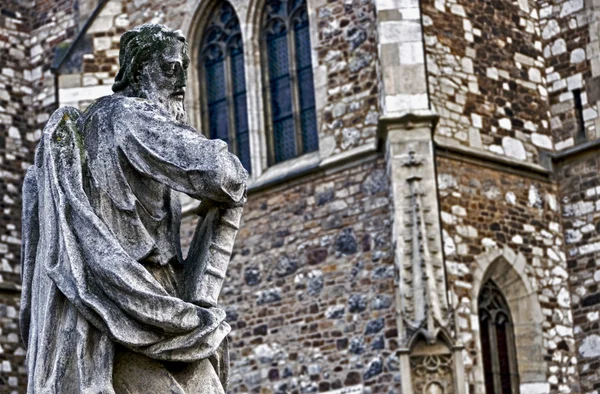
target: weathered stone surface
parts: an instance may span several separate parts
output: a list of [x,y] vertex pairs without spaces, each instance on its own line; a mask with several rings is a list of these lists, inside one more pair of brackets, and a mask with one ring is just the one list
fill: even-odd
[[579,353],[582,357],[587,358],[596,358],[600,357],[600,335],[590,335],[582,340],[579,349]]
[[367,325],[365,331],[365,335],[373,334],[378,332],[382,330],[384,326],[384,320],[382,319],[376,319],[367,323]]
[[250,266],[245,269],[244,274],[245,283],[249,286],[253,286],[258,284],[259,282],[260,284],[261,276],[261,272],[259,268],[259,267],[254,266]]
[[[224,394],[228,375],[226,340],[230,327],[225,321],[225,312],[216,305],[245,199],[247,173],[222,141],[207,139],[185,124],[187,117],[182,104],[189,61],[185,39],[180,33],[159,25],[147,24],[125,33],[121,40],[121,68],[113,86],[114,94],[97,100],[84,114],[70,107],[58,109],[48,121],[36,154],[35,165],[28,170],[23,187],[23,297],[20,329],[28,351],[28,391],[34,393],[54,387],[57,393],[84,392],[90,385],[100,392],[163,392]],[[184,191],[193,198],[202,199],[202,220],[186,260],[181,257],[179,234],[180,208],[173,189]],[[172,371],[168,362],[186,362],[186,368]],[[131,208],[137,204],[145,208],[132,214]]]
[[308,275],[307,290],[308,294],[312,296],[318,296],[323,289],[324,285],[323,273],[320,271],[311,271]]
[[336,241],[336,251],[341,254],[346,255],[353,254],[357,252],[357,242],[353,231],[350,227],[342,231],[338,237]]
[[277,288],[272,288],[274,289],[270,289],[257,293],[257,299],[256,301],[257,305],[261,305],[273,303],[277,302],[281,300],[281,290]]
[[379,358],[375,358],[369,363],[367,371],[365,373],[363,378],[366,380],[370,379],[380,374],[383,370],[383,363],[381,359]]

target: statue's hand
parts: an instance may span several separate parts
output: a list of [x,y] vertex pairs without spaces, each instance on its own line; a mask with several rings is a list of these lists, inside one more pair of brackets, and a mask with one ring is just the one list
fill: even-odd
[[215,208],[221,208],[222,204],[208,199],[203,199],[205,200],[202,200],[196,211],[196,214],[201,217],[207,216],[206,215],[210,209]]
[[206,199],[202,200],[199,206],[196,211],[196,214],[201,217],[205,217],[209,210],[214,208],[218,208],[220,210],[224,210],[241,207],[244,205],[247,199],[247,192],[248,191],[244,190],[243,197],[238,201],[233,203],[229,203],[217,202],[212,200]]
[[238,158],[229,152],[226,152],[225,156],[227,157],[227,165],[223,165],[224,170],[224,174],[223,184],[226,190],[228,190],[230,195],[234,201],[229,203],[228,208],[231,208],[243,206],[246,200],[247,184],[249,174],[244,168]]

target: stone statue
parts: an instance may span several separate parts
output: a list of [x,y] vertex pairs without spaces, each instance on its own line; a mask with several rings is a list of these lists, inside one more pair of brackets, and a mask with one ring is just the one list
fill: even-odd
[[[23,219],[21,331],[27,349],[28,393],[189,393],[224,394],[228,375],[227,325],[224,310],[215,307],[246,198],[247,173],[222,140],[208,140],[187,124],[183,103],[189,59],[186,40],[180,33],[160,25],[146,24],[125,33],[120,40],[120,69],[113,86],[114,94],[96,100],[82,113],[73,108],[60,108],[50,118],[36,152],[35,163],[28,171],[23,185]],[[179,240],[180,208],[177,191],[202,201],[198,212],[201,217],[187,258],[183,259]]]

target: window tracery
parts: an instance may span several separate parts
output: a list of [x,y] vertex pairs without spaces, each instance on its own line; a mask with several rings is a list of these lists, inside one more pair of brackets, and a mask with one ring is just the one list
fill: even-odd
[[508,304],[499,288],[492,280],[488,280],[482,287],[478,298],[479,306],[479,318],[486,394],[519,394],[519,382],[513,324]]
[[309,24],[306,0],[268,0],[265,6],[262,31],[263,59],[263,65],[269,146],[269,163],[275,164],[318,149],[318,139]]
[[223,2],[213,10],[205,29],[200,50],[200,79],[203,83],[202,106],[202,114],[203,126],[210,138],[219,138],[228,143],[231,151],[237,155],[245,168],[251,172],[246,86],[243,47],[239,20],[232,7],[228,2]]

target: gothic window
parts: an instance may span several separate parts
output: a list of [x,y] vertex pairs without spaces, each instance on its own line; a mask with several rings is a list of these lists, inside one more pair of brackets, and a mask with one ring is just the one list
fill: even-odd
[[486,394],[519,394],[519,381],[516,357],[516,352],[512,319],[508,305],[500,290],[493,281],[489,280],[483,285],[478,299],[480,328]]
[[245,168],[251,171],[246,89],[243,49],[239,20],[230,4],[224,2],[215,8],[204,31],[200,53],[200,65],[202,100],[203,127],[210,138],[219,138],[228,143],[230,150],[237,155]]
[[267,0],[264,11],[262,45],[265,93],[267,113],[267,123],[269,143],[269,161],[272,165],[318,149],[318,139],[310,38],[306,0]]

